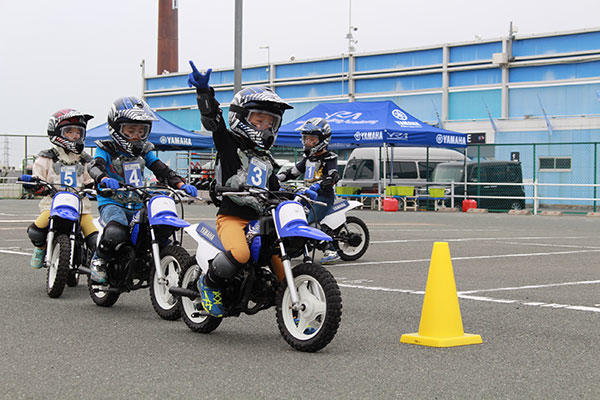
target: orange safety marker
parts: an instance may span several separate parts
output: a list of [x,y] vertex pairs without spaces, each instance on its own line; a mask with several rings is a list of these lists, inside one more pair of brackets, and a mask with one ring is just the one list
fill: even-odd
[[419,328],[418,333],[405,334],[401,336],[400,342],[435,347],[449,347],[482,343],[481,335],[464,334],[455,282],[451,261],[449,247],[447,242],[435,242],[433,248]]

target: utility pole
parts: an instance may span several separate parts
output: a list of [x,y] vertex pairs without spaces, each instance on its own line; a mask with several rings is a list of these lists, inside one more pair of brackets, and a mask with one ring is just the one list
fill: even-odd
[[235,0],[234,34],[234,94],[241,90],[242,82],[242,54],[243,10],[243,0]]

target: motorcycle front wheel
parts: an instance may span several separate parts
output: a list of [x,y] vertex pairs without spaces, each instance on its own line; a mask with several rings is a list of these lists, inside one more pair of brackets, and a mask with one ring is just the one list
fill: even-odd
[[316,352],[328,345],[336,335],[341,320],[342,308],[341,292],[335,279],[327,269],[316,263],[304,263],[292,269],[300,303],[299,311],[293,310],[290,292],[286,281],[284,280],[277,294],[276,309],[277,322],[281,335],[290,346],[299,351],[308,352]]
[[205,315],[203,307],[201,303],[201,297],[197,287],[198,279],[201,274],[197,272],[195,264],[184,266],[180,274],[179,287],[188,289],[199,293],[195,300],[188,297],[181,297],[179,304],[180,311],[182,319],[189,329],[195,332],[202,333],[209,333],[215,330],[222,323],[222,318],[214,317],[209,315]]
[[54,242],[53,249],[48,267],[47,276],[47,295],[52,298],[57,298],[61,296],[64,290],[70,272],[70,259],[71,245],[68,235],[62,234],[57,236]]
[[365,223],[360,219],[354,216],[348,216],[344,225],[340,229],[336,236],[342,236],[346,238],[345,240],[335,240],[334,244],[341,259],[345,261],[353,261],[358,259],[364,255],[369,245],[369,240],[370,238],[368,229]]
[[150,284],[149,292],[152,305],[157,314],[163,319],[168,320],[176,320],[180,318],[181,314],[178,299],[169,292],[169,288],[177,286],[179,282],[180,274],[184,266],[192,264],[194,260],[185,249],[179,246],[169,245],[162,249],[160,255],[160,266],[167,282],[160,283],[156,274],[155,268],[151,268],[149,280]]

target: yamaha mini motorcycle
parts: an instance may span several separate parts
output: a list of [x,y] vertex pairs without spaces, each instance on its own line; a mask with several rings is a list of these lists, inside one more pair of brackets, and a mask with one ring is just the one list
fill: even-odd
[[[228,283],[227,287],[222,290],[224,317],[238,316],[242,313],[251,315],[274,306],[276,307],[276,319],[281,335],[288,344],[297,350],[307,352],[315,352],[329,344],[336,334],[341,320],[342,308],[341,294],[336,280],[327,269],[314,261],[314,250],[310,253],[308,243],[314,248],[325,248],[332,238],[319,230],[308,225],[303,205],[298,201],[318,203],[298,193],[286,192],[271,192],[265,189],[243,186],[236,190],[217,186],[215,190],[225,196],[252,196],[264,206],[260,218],[249,223],[246,229],[246,236],[251,252],[251,259]],[[180,308],[183,321],[193,331],[201,333],[211,333],[222,323],[223,318],[211,316],[203,309],[197,281],[206,272],[212,259],[224,249],[214,229],[202,222],[183,229],[198,243],[194,264],[183,267],[178,287],[171,287],[171,293],[181,296]],[[270,263],[273,254],[282,258],[285,274],[283,282],[279,281]],[[292,268],[291,259],[304,255],[303,262]]]
[[358,259],[364,255],[369,245],[370,238],[368,229],[365,223],[359,218],[355,216],[346,216],[347,212],[357,207],[362,205],[359,201],[343,200],[335,203],[330,211],[320,222],[320,226],[323,231],[332,237],[334,245],[341,259],[345,261],[353,261]]
[[29,175],[22,175],[21,180],[28,179],[17,183],[28,185],[41,185],[49,195],[53,196],[51,205],[48,232],[46,239],[46,252],[43,267],[47,268],[47,293],[50,298],[57,298],[61,296],[66,286],[74,287],[78,285],[80,272],[87,271],[93,250],[88,248],[80,227],[80,218],[82,206],[82,200],[86,195],[95,196],[95,191],[91,189],[78,190],[68,185],[62,184],[53,184]]
[[[113,194],[127,196],[134,193],[143,205],[133,217],[129,226],[130,241],[117,245],[114,256],[107,262],[107,283],[99,284],[88,277],[88,287],[90,295],[95,304],[105,307],[110,307],[115,304],[121,293],[149,287],[150,297],[153,308],[160,317],[167,320],[176,320],[181,316],[177,298],[169,292],[169,288],[178,284],[180,271],[192,264],[194,260],[181,245],[182,229],[190,225],[178,216],[176,202],[181,205],[182,196],[187,196],[185,192],[167,187],[137,187],[123,183],[121,188],[113,190],[100,188],[99,192],[109,196]],[[93,221],[98,226],[100,239],[105,222],[98,218]],[[180,239],[176,239],[179,231]],[[183,218],[183,206],[181,212]]]

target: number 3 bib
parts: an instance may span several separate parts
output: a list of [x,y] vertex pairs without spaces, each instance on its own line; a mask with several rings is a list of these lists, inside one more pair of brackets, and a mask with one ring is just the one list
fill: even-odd
[[248,167],[248,173],[246,181],[246,185],[255,186],[262,188],[266,188],[268,176],[269,174],[269,169],[266,163],[255,157],[251,157]]

